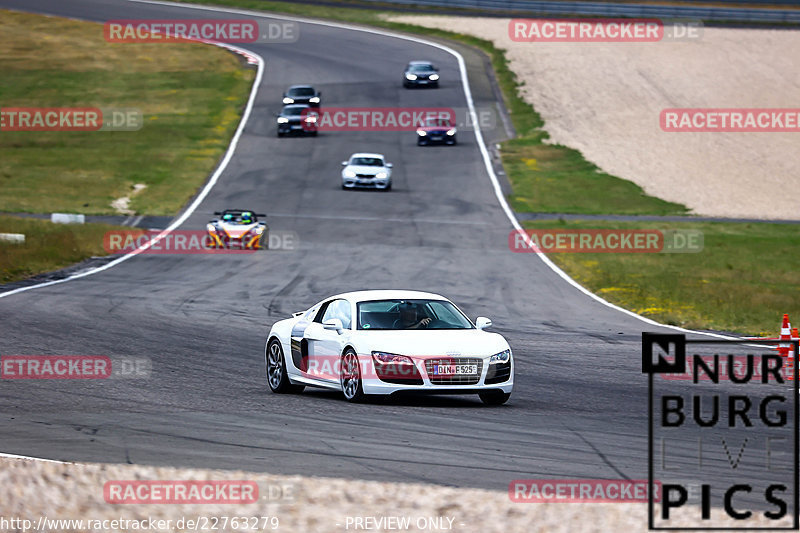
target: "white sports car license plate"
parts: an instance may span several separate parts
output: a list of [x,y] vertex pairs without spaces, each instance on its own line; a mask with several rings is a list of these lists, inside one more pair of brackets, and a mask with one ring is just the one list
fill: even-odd
[[444,365],[438,364],[433,366],[433,375],[476,375],[478,372],[476,364],[452,364]]

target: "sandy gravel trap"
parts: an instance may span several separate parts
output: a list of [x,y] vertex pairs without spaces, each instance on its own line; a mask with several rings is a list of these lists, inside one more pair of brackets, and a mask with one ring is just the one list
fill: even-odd
[[[514,502],[508,492],[444,487],[420,484],[404,484],[196,469],[161,468],[132,465],[76,464],[0,458],[0,531],[91,531],[95,532],[130,531],[273,531],[296,532],[385,531],[467,532],[472,533],[647,531],[647,506],[643,503],[544,503]],[[763,518],[750,523],[764,525]]]
[[[522,95],[542,116],[552,141],[578,150],[605,172],[638,183],[648,194],[687,205],[695,215],[800,220],[800,171],[800,123],[800,31],[703,28],[681,39],[666,24],[660,40],[653,42],[587,42],[594,34],[585,35],[583,42],[520,41],[532,32],[509,33],[510,18],[410,16],[389,16],[394,21],[450,30],[487,39],[506,51],[510,66],[523,84]],[[678,109],[716,110],[697,115],[697,123],[712,131],[675,131],[662,118],[662,112]],[[788,112],[777,115],[744,114],[736,132],[720,131],[734,124],[737,117],[718,110],[746,111],[784,109]],[[537,35],[558,37],[554,29],[548,34],[536,29]]]

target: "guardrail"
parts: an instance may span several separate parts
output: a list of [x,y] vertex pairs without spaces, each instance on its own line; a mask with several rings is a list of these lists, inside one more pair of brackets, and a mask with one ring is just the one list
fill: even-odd
[[[578,2],[507,0],[365,0],[375,2],[432,7],[466,8],[498,12],[513,12],[534,15],[580,15],[614,17],[666,18],[719,21],[800,24],[800,9],[725,7],[691,6],[687,5],[624,4],[596,2]],[[783,0],[786,5],[800,5],[797,1]],[[764,4],[770,0],[759,0]]]

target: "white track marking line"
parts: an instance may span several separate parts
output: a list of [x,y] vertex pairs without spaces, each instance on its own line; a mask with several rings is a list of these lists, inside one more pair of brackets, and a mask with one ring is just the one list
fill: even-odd
[[10,454],[4,453],[0,453],[0,459],[9,459],[32,460],[37,461],[54,463],[61,464],[76,464],[75,462],[71,462],[56,460],[47,459],[35,457],[20,455]]
[[[536,251],[536,246],[520,225],[502,192],[501,187],[492,165],[490,155],[485,144],[468,82],[468,76],[464,60],[460,53],[447,46],[420,38],[398,34],[382,30],[332,22],[240,9],[182,4],[159,0],[125,0],[130,2],[227,13],[240,14],[291,21],[362,32],[400,39],[437,48],[450,54],[457,59],[463,89],[472,121],[475,126],[473,131],[498,202],[515,230],[524,233],[527,244]],[[610,308],[637,319],[649,325],[668,328],[681,332],[705,335],[722,339],[739,340],[735,337],[706,332],[696,331],[660,323],[618,306],[593,293],[578,283],[562,270],[543,253],[533,254],[544,262],[549,268],[565,281],[587,296]]]
[[158,242],[171,232],[177,228],[193,213],[215,185],[229,163],[237,147],[241,136],[250,116],[256,96],[260,87],[265,65],[263,58],[254,52],[226,44],[217,46],[236,52],[246,57],[256,58],[258,62],[257,74],[250,91],[249,99],[241,120],[230,143],[223,159],[207,183],[188,208],[171,224],[152,239],[135,250],[124,255],[102,266],[90,269],[86,271],[74,274],[65,278],[27,286],[0,293],[0,298],[38,288],[45,287],[85,277],[111,268],[139,254]]
[[[273,212],[268,214],[271,217],[286,218],[298,218],[313,219],[336,220],[369,221],[384,222],[409,222],[408,218],[387,218],[362,216],[304,215],[289,213],[275,213]],[[489,226],[487,222],[464,221],[442,220],[420,219],[414,219],[414,221],[419,223],[436,224],[475,225],[473,226]]]
[[[460,53],[447,46],[420,38],[393,33],[388,31],[345,24],[248,10],[174,3],[160,0],[125,0],[129,2],[157,5],[186,9],[249,15],[264,18],[278,19],[356,31],[404,40],[437,48],[454,56],[458,63],[462,86],[472,121],[475,126],[473,131],[497,200],[515,230],[524,234],[527,244],[536,251],[536,246],[520,225],[503,194],[482,134],[468,81],[468,76],[464,60]],[[587,296],[608,307],[652,326],[663,327],[686,333],[700,334],[722,339],[740,340],[737,338],[713,333],[696,331],[660,323],[618,306],[593,293],[578,283],[556,265],[543,253],[533,254],[566,282]],[[22,288],[0,294],[0,298],[23,291],[76,279],[107,269],[139,253],[140,249],[131,253],[101,267],[63,279]],[[220,172],[219,168],[207,186],[183,216],[158,236],[157,240],[179,225],[191,214],[213,185]],[[246,112],[221,168],[226,166],[252,107],[253,97],[258,85],[255,83]],[[241,49],[244,53],[250,53],[259,58],[259,69],[256,81],[260,83],[263,70],[263,60],[257,54]]]
[[[266,15],[261,12],[189,5],[149,0],[125,0],[131,2],[153,4],[184,8],[253,15],[265,18],[274,18],[370,33],[406,40],[435,47],[447,52],[456,57],[458,61],[463,89],[466,97],[471,117],[475,126],[474,133],[497,198],[507,217],[517,231],[523,231],[502,193],[499,182],[495,173],[481,132],[468,83],[467,73],[463,57],[456,51],[443,45],[417,38],[366,28],[279,15]],[[204,189],[183,215],[160,234],[155,242],[180,225],[195,210],[211,189],[230,160],[250,114],[255,96],[263,74],[264,61],[259,54],[238,48],[244,52],[251,54],[259,60],[258,71],[245,112],[222,163]],[[652,325],[674,329],[681,332],[701,334],[724,339],[741,340],[736,338],[711,333],[694,331],[674,326],[662,324],[615,305],[594,294],[576,282],[551,261],[543,253],[535,253],[539,258],[557,274],[570,284],[588,296],[607,306]],[[149,244],[101,267],[63,279],[25,287],[0,294],[0,298],[28,290],[64,282],[87,276],[114,266],[146,249]],[[8,458],[43,461],[64,464],[74,464],[69,462],[0,453],[0,458]],[[528,238],[529,245],[535,249],[535,244]],[[233,50],[238,47],[226,46]]]

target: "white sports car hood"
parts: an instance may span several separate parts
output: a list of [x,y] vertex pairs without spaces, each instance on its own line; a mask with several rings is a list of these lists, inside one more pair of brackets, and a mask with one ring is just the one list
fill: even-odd
[[355,332],[360,338],[359,346],[369,346],[370,351],[381,351],[414,357],[451,356],[487,357],[510,348],[504,338],[498,334],[475,329],[462,329],[460,330],[378,330],[368,331],[362,330]]

